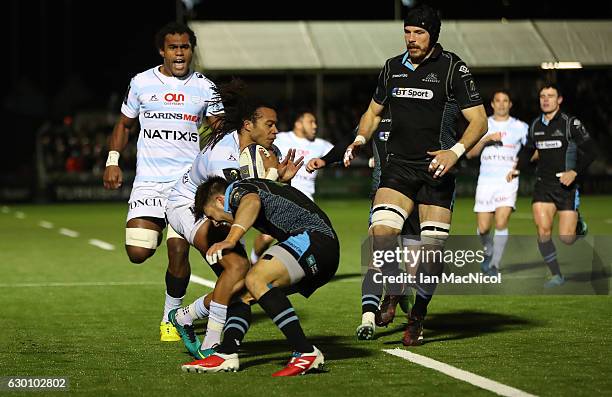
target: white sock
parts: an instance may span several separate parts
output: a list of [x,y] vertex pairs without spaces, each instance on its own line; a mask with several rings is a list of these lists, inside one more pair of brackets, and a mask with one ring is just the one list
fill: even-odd
[[209,315],[209,311],[205,306],[204,302],[207,295],[200,297],[189,306],[192,311],[194,314],[194,320],[196,319],[200,319],[207,318]]
[[371,312],[366,312],[362,314],[362,324],[368,323],[375,324],[375,314]]
[[481,240],[481,242],[484,248],[485,254],[486,256],[490,256],[492,254],[493,244],[493,239],[490,234],[491,233],[482,234],[479,229],[478,227],[477,229],[477,233],[479,236]]
[[210,306],[210,311],[206,334],[201,349],[206,349],[210,348],[216,344],[220,343],[222,331],[225,324],[227,312],[227,306],[211,301]]
[[171,296],[166,292],[166,296],[165,300],[163,316],[161,321],[164,322],[169,322],[168,315],[168,314],[171,310],[180,308],[181,307],[184,296],[179,298],[175,298]]
[[176,322],[180,325],[192,325],[193,321],[207,317],[208,317],[209,313],[204,304],[205,295],[197,299],[191,304],[185,307],[180,308],[177,312],[175,318]]
[[496,228],[495,232],[493,250],[493,254],[491,262],[491,266],[499,269],[499,267],[508,238],[508,228],[500,230]]
[[256,264],[259,259],[259,257],[255,252],[255,251],[253,247],[250,254],[250,259],[252,264]]

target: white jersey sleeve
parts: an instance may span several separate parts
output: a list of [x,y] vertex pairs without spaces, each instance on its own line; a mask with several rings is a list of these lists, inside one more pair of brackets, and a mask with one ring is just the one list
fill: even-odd
[[140,105],[138,93],[138,89],[133,77],[129,85],[122,104],[121,109],[121,113],[130,118],[134,119],[138,117],[140,108]]

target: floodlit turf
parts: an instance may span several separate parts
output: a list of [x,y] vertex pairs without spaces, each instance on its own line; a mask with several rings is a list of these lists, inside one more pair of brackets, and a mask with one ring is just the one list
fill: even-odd
[[[12,205],[0,214],[0,302],[2,317],[0,329],[0,376],[69,376],[71,392],[95,395],[241,396],[282,395],[486,395],[487,391],[385,353],[380,350],[400,347],[402,317],[386,329],[379,329],[375,341],[357,341],[353,333],[360,320],[360,245],[366,233],[368,201],[322,201],[341,239],[341,265],[335,281],[316,292],[308,301],[299,296],[292,299],[307,334],[325,354],[329,372],[292,379],[273,379],[269,375],[283,366],[290,355],[283,337],[259,308],[255,308],[253,324],[243,346],[240,372],[227,374],[184,374],[179,364],[191,360],[181,343],[160,343],[158,329],[164,297],[165,248],[140,267],[129,263],[123,249],[125,204]],[[536,395],[580,395],[609,394],[612,390],[612,336],[612,298],[608,296],[437,296],[431,305],[425,328],[426,345],[409,350]],[[588,222],[590,235],[610,235],[612,225],[611,197],[595,196],[583,198],[582,214]],[[471,200],[465,199],[457,202],[452,230],[453,234],[474,234],[475,222]],[[521,199],[510,225],[510,234],[534,234],[528,199]],[[210,280],[214,276],[195,252],[191,252],[192,273]],[[112,252],[88,244],[89,239],[99,239],[117,246]],[[186,302],[210,290],[191,283]],[[58,233],[59,227],[77,231],[80,236],[72,238]],[[40,220],[53,223],[51,230],[39,226]],[[23,212],[23,220],[16,217],[17,212]]]

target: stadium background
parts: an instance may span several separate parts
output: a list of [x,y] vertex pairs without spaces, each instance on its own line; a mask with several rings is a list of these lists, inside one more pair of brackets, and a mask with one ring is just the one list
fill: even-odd
[[[381,352],[400,346],[401,318],[370,344],[358,343],[353,334],[359,315],[359,247],[365,234],[370,172],[364,163],[348,171],[338,168],[325,172],[320,181],[321,204],[334,223],[342,241],[342,260],[337,279],[310,299],[292,298],[307,332],[328,356],[330,373],[279,384],[268,377],[287,357],[281,335],[258,309],[244,348],[243,373],[204,378],[181,373],[178,365],[189,358],[178,345],[157,343],[157,329],[166,253],[165,246],[143,266],[130,266],[122,247],[128,182],[120,193],[107,193],[100,187],[107,142],[127,85],[132,75],[160,62],[152,40],[157,29],[177,14],[177,5],[188,21],[397,21],[399,38],[404,8],[400,1],[337,3],[314,1],[299,5],[243,1],[233,5],[203,0],[187,10],[182,2],[116,1],[97,2],[12,0],[4,3],[10,43],[5,58],[8,76],[2,96],[5,146],[0,161],[0,246],[0,303],[3,325],[0,337],[0,376],[69,376],[72,391],[94,395],[190,394],[253,395],[287,394],[296,395],[339,394],[411,395],[489,394],[484,390]],[[612,311],[608,282],[603,296],[560,295],[540,296],[441,296],[434,298],[425,328],[427,342],[417,353],[537,395],[587,395],[611,393]],[[514,115],[528,122],[538,114],[536,83],[546,78],[556,78],[566,93],[563,109],[582,118],[598,144],[599,153],[586,182],[582,214],[589,223],[591,235],[609,237],[611,224],[612,138],[612,61],[578,70],[545,71],[537,66],[472,69],[485,99],[498,86],[509,88],[514,95]],[[568,8],[551,1],[524,2],[507,0],[483,2],[429,2],[442,10],[443,30],[453,22],[536,20],[560,22],[571,20],[612,22],[612,2],[583,1]],[[320,111],[320,135],[331,140],[350,133],[371,97],[378,70],[322,71],[324,87]],[[316,72],[311,71],[219,71],[207,74],[216,82],[236,74],[278,103],[281,130],[290,128],[290,110],[305,105],[316,107]],[[453,234],[472,235],[475,225],[472,191],[477,173],[477,162],[463,162],[458,200],[453,221]],[[505,264],[545,275],[535,243],[528,251],[509,250]],[[528,197],[522,197],[509,226],[513,235],[534,235]],[[195,274],[210,281],[214,276],[194,252],[190,257]],[[559,244],[561,267],[582,263]],[[134,146],[120,158],[125,170],[134,166]],[[186,300],[191,301],[207,288],[192,282]],[[601,54],[611,54],[609,35],[591,39],[602,44]],[[287,79],[293,80],[293,101],[288,101]],[[529,178],[520,183],[523,195],[529,194]],[[113,249],[92,245],[92,241],[107,242]]]
[[[318,0],[296,8],[266,3],[241,2],[238,7],[228,7],[219,2],[189,0],[190,9],[180,1],[81,2],[67,0],[58,2],[40,1],[11,1],[3,5],[9,16],[10,55],[6,59],[10,74],[3,91],[2,105],[8,150],[1,156],[0,201],[38,201],[100,199],[123,199],[129,194],[129,185],[120,192],[104,192],[100,182],[106,155],[106,140],[110,134],[129,80],[135,74],[160,62],[153,44],[153,35],[160,26],[180,13],[198,32],[197,24],[227,21],[230,38],[236,21],[289,21],[295,24],[299,21],[379,21],[389,23],[401,18],[406,9],[400,1],[356,2],[335,7]],[[487,2],[485,7],[478,2],[430,2],[441,9],[443,20],[441,44],[455,23],[490,23],[493,27],[517,21],[537,21],[558,24],[559,33],[568,35],[569,46],[585,47],[588,59],[582,70],[542,70],[531,55],[529,63],[478,67],[468,61],[483,45],[496,46],[496,38],[486,41],[466,39],[455,51],[466,59],[487,102],[493,90],[500,87],[510,89],[514,98],[513,115],[529,123],[538,114],[537,85],[545,79],[558,80],[566,94],[563,109],[581,118],[596,141],[599,152],[583,189],[587,193],[611,193],[612,151],[607,149],[612,145],[612,61],[610,45],[612,34],[610,26],[589,32],[589,22],[601,23],[612,16],[612,2],[581,2],[579,7],[562,7],[551,1],[525,2],[505,0]],[[264,70],[256,68],[245,70],[243,65],[203,72],[217,82],[227,81],[231,76],[239,76],[277,105],[280,131],[291,129],[291,111],[301,107],[310,107],[317,112],[320,136],[334,142],[351,133],[371,97],[380,65],[397,51],[392,48],[382,52],[381,59],[365,68],[355,67],[345,70],[337,67],[295,66]],[[368,188],[365,157],[357,168],[326,172],[320,179],[319,194],[329,196],[365,194]],[[532,45],[549,46],[528,36],[542,33],[530,27],[516,37],[500,36],[499,46],[508,45],[513,57],[530,56],[535,50]],[[479,162],[463,160],[458,195],[472,195]],[[122,155],[122,165],[128,181],[135,165],[135,133],[131,144]],[[251,52],[257,56],[283,60],[282,54],[275,54],[273,46],[264,42]],[[213,46],[202,33],[199,42],[200,52]],[[573,32],[562,25],[570,19],[581,23]],[[401,22],[397,20],[397,41],[401,52]],[[531,183],[525,177],[521,193],[528,194]],[[207,60],[197,59],[199,66],[219,56],[213,52]],[[545,61],[582,61],[578,59],[541,59]],[[363,42],[369,52],[378,44]],[[482,29],[482,36],[496,31]],[[295,50],[298,56],[308,51]],[[570,36],[581,37],[573,43]],[[333,34],[324,38],[333,41]]]

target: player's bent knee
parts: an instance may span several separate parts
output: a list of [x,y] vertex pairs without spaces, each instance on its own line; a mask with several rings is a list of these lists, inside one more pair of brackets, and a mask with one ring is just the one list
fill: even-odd
[[370,230],[373,235],[396,234],[401,230],[408,215],[404,209],[396,205],[390,204],[380,204],[373,206],[371,212],[371,217]]
[[155,253],[155,249],[149,249],[141,247],[126,245],[126,250],[128,257],[130,261],[135,264],[140,264],[145,261]]
[[155,230],[140,228],[126,228],[126,234],[125,236],[126,246],[138,247],[148,249],[154,251],[158,247],[160,238],[160,233]]

